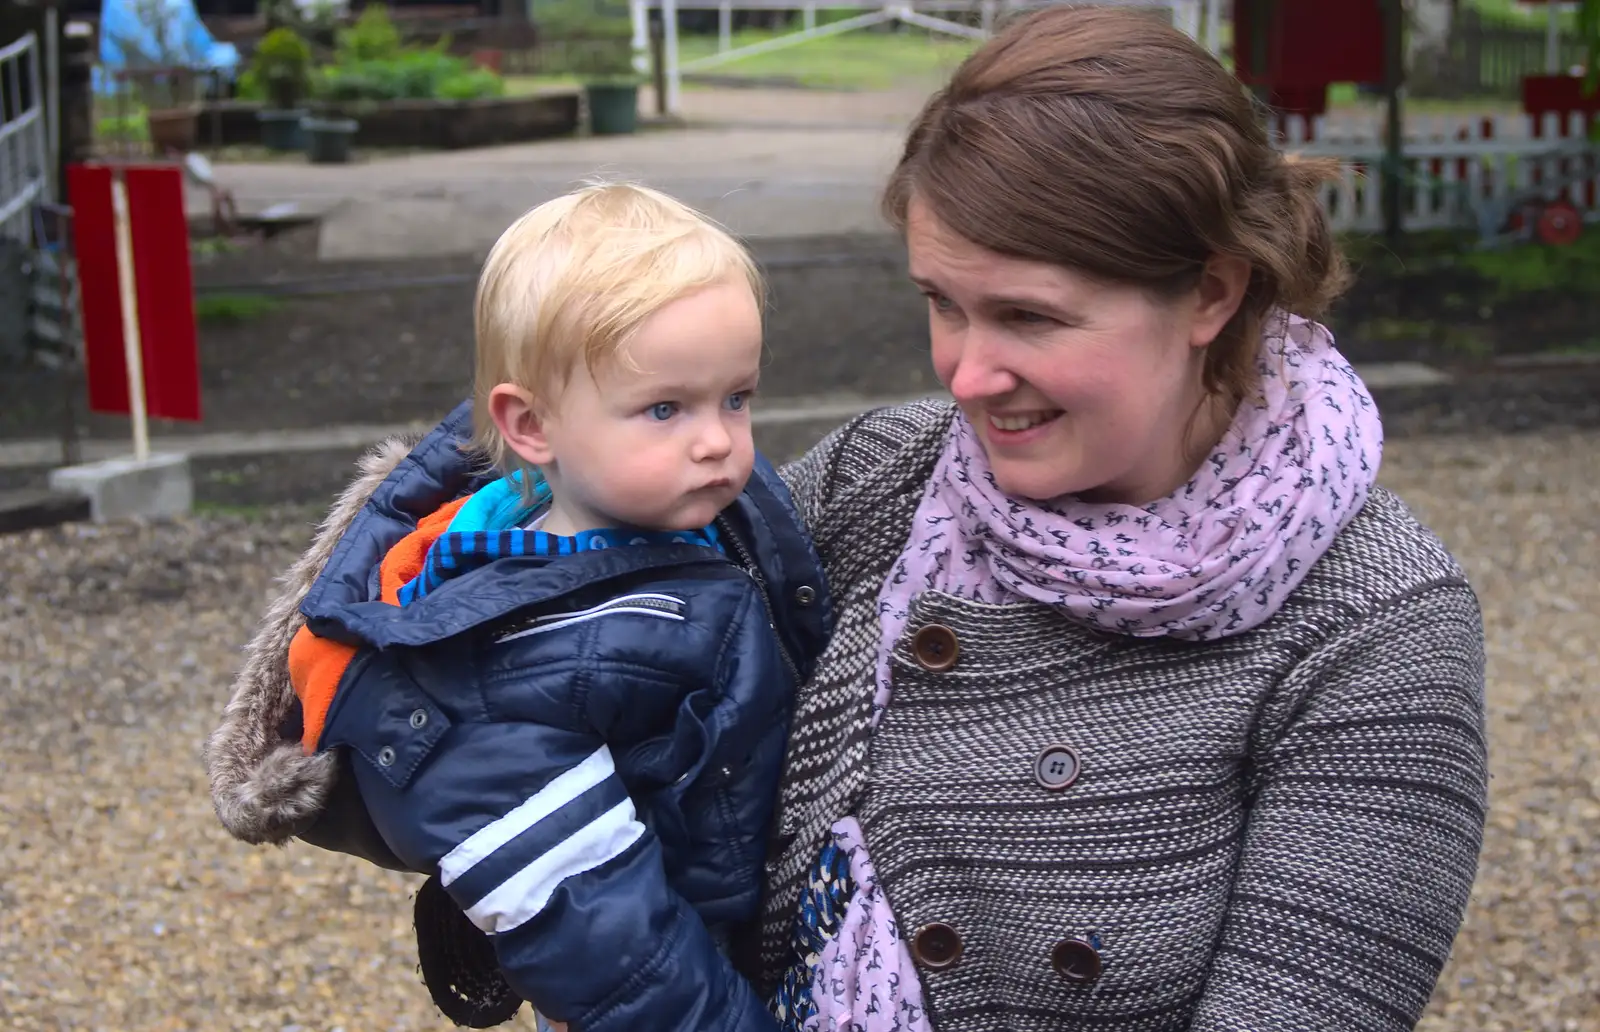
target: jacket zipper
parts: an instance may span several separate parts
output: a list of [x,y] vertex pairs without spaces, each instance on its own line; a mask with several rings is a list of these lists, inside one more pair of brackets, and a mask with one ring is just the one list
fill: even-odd
[[668,595],[656,593],[642,593],[622,596],[585,610],[541,615],[521,620],[504,627],[496,636],[496,643],[502,643],[518,638],[597,617],[616,611],[637,611],[645,610],[669,619],[682,620],[685,608],[683,600]]
[[756,584],[765,610],[769,627],[773,632],[781,657],[791,676],[793,686],[798,689],[801,681],[797,667],[793,661],[776,626],[775,612],[771,603],[768,586],[759,568],[724,518],[718,517],[714,522],[722,536],[737,558],[737,564]]

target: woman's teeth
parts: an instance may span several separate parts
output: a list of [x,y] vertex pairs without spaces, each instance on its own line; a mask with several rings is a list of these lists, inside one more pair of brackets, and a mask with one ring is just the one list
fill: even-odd
[[1059,411],[1053,412],[1039,412],[1010,415],[991,414],[988,419],[994,428],[1002,431],[1015,432],[1027,430],[1049,421],[1059,415]]

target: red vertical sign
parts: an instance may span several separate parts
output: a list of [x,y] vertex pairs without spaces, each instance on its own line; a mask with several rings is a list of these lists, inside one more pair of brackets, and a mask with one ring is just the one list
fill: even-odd
[[[192,273],[181,169],[171,165],[129,165],[123,171],[127,191],[147,413],[154,418],[195,421],[202,419]],[[130,410],[112,200],[112,168],[107,165],[83,164],[68,167],[68,192],[73,212],[74,238],[79,275],[90,411],[127,414]]]

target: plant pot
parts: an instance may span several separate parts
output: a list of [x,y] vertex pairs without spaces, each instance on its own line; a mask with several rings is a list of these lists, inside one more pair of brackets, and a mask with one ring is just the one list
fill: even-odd
[[146,114],[148,135],[152,147],[158,155],[170,152],[187,153],[195,148],[197,133],[197,112],[191,108],[151,109]]
[[279,151],[303,151],[306,145],[301,123],[306,116],[305,110],[268,109],[257,113],[261,144],[270,150]]
[[301,123],[305,139],[305,151],[308,159],[313,163],[345,163],[349,161],[352,139],[360,124],[352,119],[323,118],[305,117]]
[[588,106],[591,132],[596,135],[613,135],[634,133],[637,129],[638,87],[637,83],[591,83],[583,87]]

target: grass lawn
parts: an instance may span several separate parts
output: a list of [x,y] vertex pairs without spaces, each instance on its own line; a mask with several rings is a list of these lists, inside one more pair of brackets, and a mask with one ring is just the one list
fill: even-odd
[[[976,46],[975,42],[904,27],[899,33],[859,30],[796,44],[704,69],[702,74],[718,78],[791,81],[807,87],[846,90],[874,90],[903,86],[932,87],[945,79]],[[1410,98],[1406,109],[1421,114],[1495,113],[1518,110],[1516,102],[1489,99],[1445,100]],[[573,87],[577,80],[558,76],[516,76],[507,80],[508,93],[524,95],[545,87]],[[689,62],[718,52],[716,35],[680,35],[680,61]],[[1331,89],[1330,109],[1380,107],[1379,99],[1358,96],[1354,84],[1337,84]],[[733,46],[740,47],[784,36],[785,31],[750,30],[734,34]],[[685,89],[696,89],[696,82],[685,82]],[[1224,22],[1225,35],[1231,26]]]
[[[1403,101],[1403,109],[1407,114],[1430,115],[1480,115],[1513,114],[1522,109],[1518,100],[1489,97],[1451,98],[1453,99],[1408,97]],[[1361,95],[1354,83],[1339,83],[1330,88],[1328,102],[1329,111],[1365,110],[1377,113],[1384,111],[1385,101],[1381,95]]]
[[[1476,9],[1487,17],[1499,22],[1531,27],[1544,28],[1548,23],[1548,10],[1543,4],[1523,4],[1513,0],[1463,0],[1463,6]],[[1564,31],[1573,31],[1576,27],[1576,13],[1564,10],[1559,17]]]
[[[790,79],[808,87],[851,90],[884,89],[906,84],[925,85],[944,80],[975,47],[975,42],[904,26],[897,32],[859,30],[807,41],[703,70],[708,75]],[[716,36],[680,36],[680,61],[687,62],[718,52]],[[736,48],[768,40],[784,33],[753,30],[735,33],[731,41]]]
[[[881,90],[903,85],[930,87],[946,78],[977,44],[973,42],[908,28],[896,33],[858,30],[790,45],[777,50],[738,59],[704,70],[704,74],[718,78],[785,81],[813,88],[843,90]],[[507,93],[524,96],[547,87],[574,87],[579,81],[569,76],[512,76],[507,79]],[[680,35],[679,60],[685,63],[719,52],[716,35]],[[733,34],[732,45],[737,48],[788,35],[786,31],[749,30]],[[684,88],[693,90],[698,84],[687,81]]]
[[508,75],[504,79],[507,96],[529,96],[551,89],[575,89],[581,86],[580,80],[575,77],[559,75],[544,76],[524,75]]

